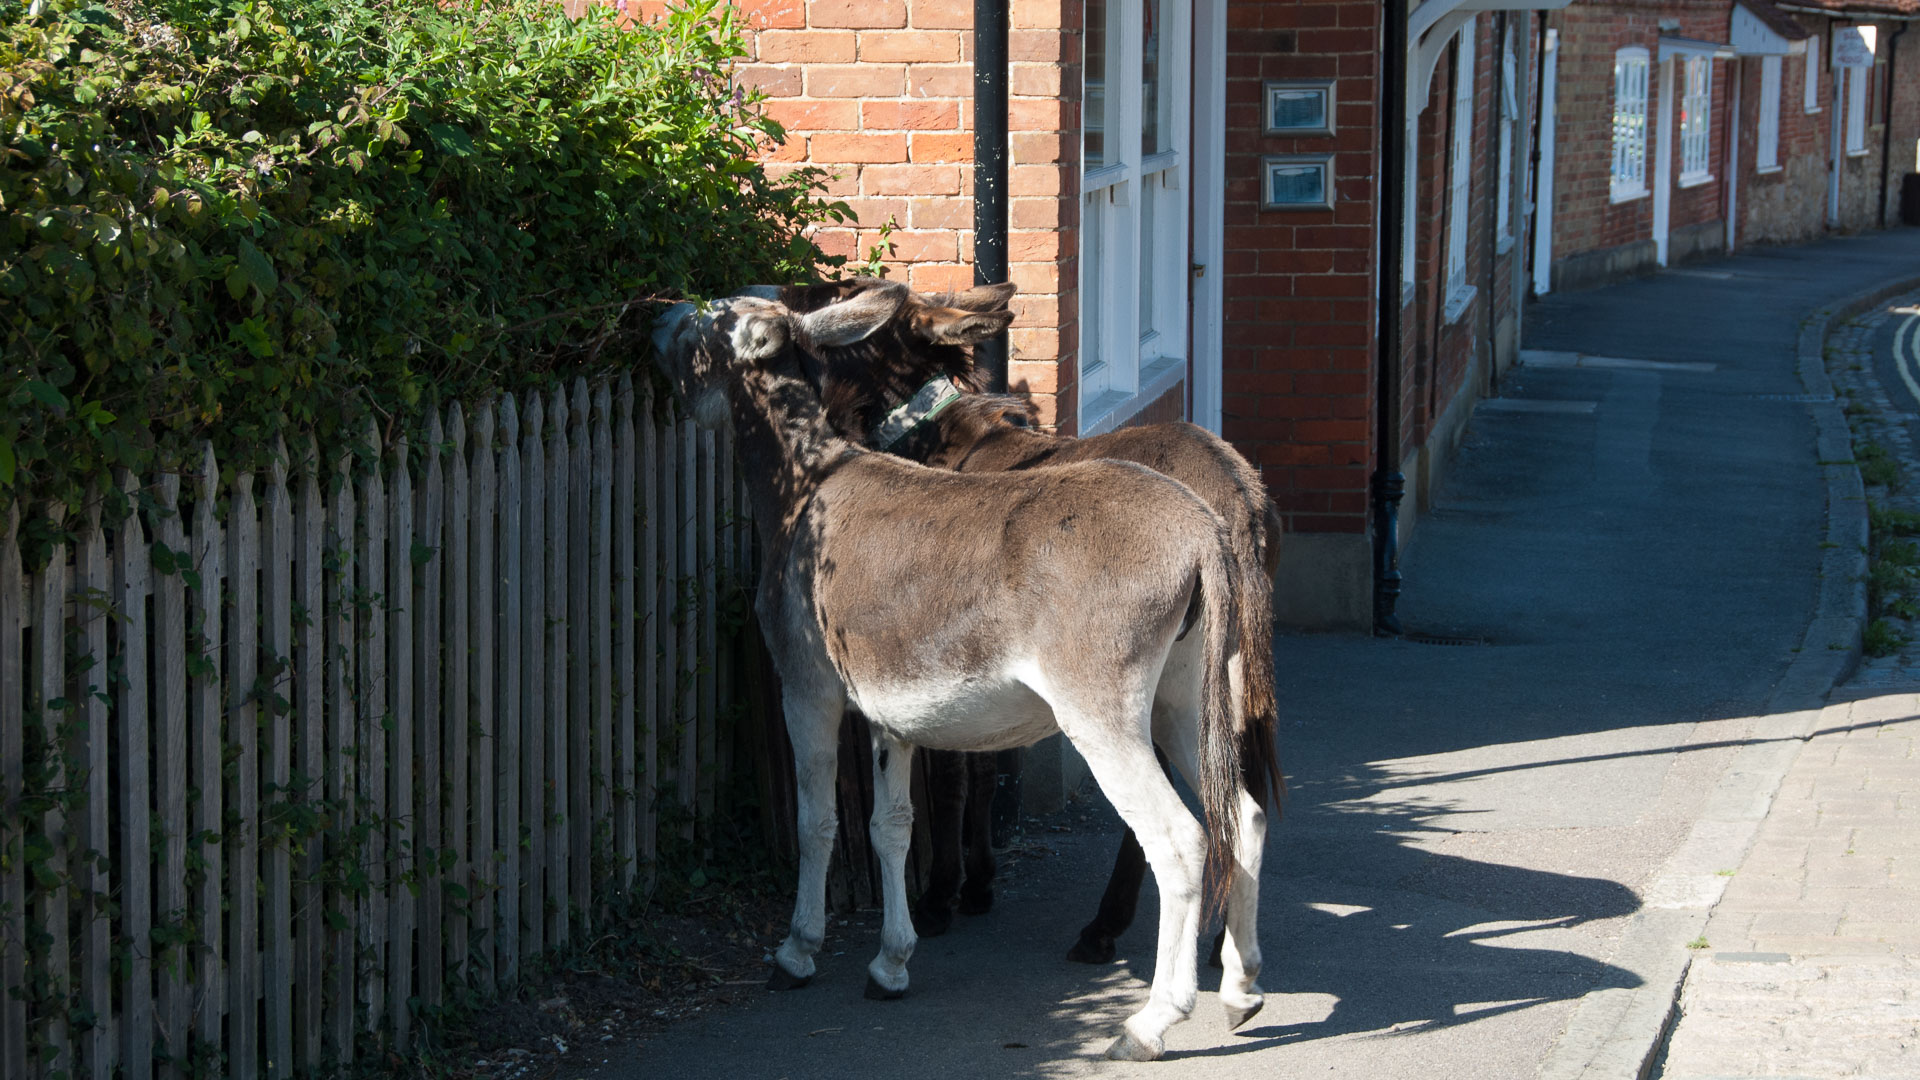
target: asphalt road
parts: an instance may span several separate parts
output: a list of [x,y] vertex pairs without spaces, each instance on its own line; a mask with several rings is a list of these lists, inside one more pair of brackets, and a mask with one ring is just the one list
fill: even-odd
[[1410,629],[1487,644],[1423,644],[1348,636],[1284,636],[1276,645],[1290,801],[1270,840],[1261,909],[1268,1007],[1241,1032],[1226,1033],[1209,971],[1195,1018],[1169,1033],[1169,1060],[1144,1066],[1107,1063],[1096,1056],[1144,994],[1153,958],[1150,896],[1113,967],[1090,969],[1060,958],[1098,897],[1112,849],[1111,815],[1096,803],[1064,820],[1072,832],[1032,834],[995,911],[919,947],[906,1001],[863,1001],[864,966],[878,944],[870,919],[835,928],[815,985],[693,1021],[597,1066],[600,1076],[663,1078],[1046,1076],[1496,1078],[1536,1076],[1583,996],[1647,978],[1619,942],[1726,770],[1800,643],[1815,595],[1825,497],[1793,360],[1800,320],[1818,304],[1908,269],[1920,260],[1920,234],[1906,233],[1746,255],[1594,292],[1552,296],[1528,309],[1528,347],[1637,362],[1518,369],[1481,409],[1406,557],[1402,613]]
[[1920,309],[1901,309],[1886,320],[1875,332],[1872,339],[1873,368],[1881,386],[1885,388],[1896,408],[1909,418],[1920,417]]

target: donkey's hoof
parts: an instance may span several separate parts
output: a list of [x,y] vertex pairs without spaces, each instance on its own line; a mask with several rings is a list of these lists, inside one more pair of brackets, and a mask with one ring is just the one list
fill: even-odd
[[867,999],[879,1001],[900,1000],[905,996],[908,989],[904,986],[897,990],[890,990],[885,987],[869,973],[865,988],[864,995]]
[[788,972],[776,962],[774,969],[767,982],[767,989],[771,991],[783,991],[800,989],[805,987],[811,983],[813,976],[795,976]]
[[922,905],[916,908],[913,913],[913,921],[916,934],[921,938],[929,938],[943,935],[950,929],[953,919],[952,910],[943,904],[938,906]]
[[1264,1005],[1264,999],[1260,999],[1247,1008],[1226,1007],[1226,1014],[1229,1030],[1236,1030],[1261,1011]]
[[1107,964],[1114,960],[1116,953],[1115,939],[1090,933],[1083,930],[1077,942],[1071,947],[1066,955],[1069,961],[1087,964]]
[[1208,962],[1213,969],[1223,969],[1222,955],[1224,946],[1225,933],[1223,929],[1215,937]]
[[991,911],[994,903],[994,895],[991,888],[975,891],[962,890],[958,906],[960,913],[969,916],[983,915]]
[[1164,1052],[1164,1045],[1150,1045],[1137,1040],[1131,1032],[1125,1031],[1108,1047],[1105,1055],[1108,1059],[1115,1060],[1145,1062],[1159,1059]]

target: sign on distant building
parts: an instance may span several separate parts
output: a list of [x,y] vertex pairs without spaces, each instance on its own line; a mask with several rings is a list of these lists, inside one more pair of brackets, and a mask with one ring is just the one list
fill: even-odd
[[1833,33],[1833,66],[1848,68],[1869,68],[1873,65],[1877,34],[1877,28],[1870,26],[1850,26],[1836,29]]

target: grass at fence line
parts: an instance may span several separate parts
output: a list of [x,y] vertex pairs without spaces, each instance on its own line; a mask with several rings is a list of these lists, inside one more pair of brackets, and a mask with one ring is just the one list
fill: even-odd
[[[438,403],[641,363],[655,298],[719,292],[747,282],[807,279],[834,265],[804,235],[810,224],[847,219],[847,207],[815,198],[821,172],[760,165],[759,150],[785,136],[730,73],[745,51],[728,4],[695,0],[644,26],[596,4],[575,19],[550,0],[473,0],[456,4],[355,0],[36,0],[0,6],[0,498],[78,503],[87,483],[113,467],[182,461],[198,439],[211,437],[226,469],[257,466],[276,434],[314,432],[334,450],[358,443],[370,417],[390,440]],[[36,514],[26,527],[29,552],[45,545],[49,521]]]

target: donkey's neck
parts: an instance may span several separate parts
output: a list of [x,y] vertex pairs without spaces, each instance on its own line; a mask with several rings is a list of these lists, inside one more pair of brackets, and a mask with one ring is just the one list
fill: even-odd
[[935,421],[940,425],[935,448],[924,459],[924,463],[936,468],[964,471],[971,468],[993,471],[1009,471],[1033,465],[1053,455],[1072,440],[1030,429],[997,423],[985,428],[957,416],[950,419],[944,415]]
[[848,458],[863,452],[835,431],[813,387],[795,374],[757,369],[728,387],[732,416],[748,492],[762,545],[770,551],[784,545],[821,482]]

